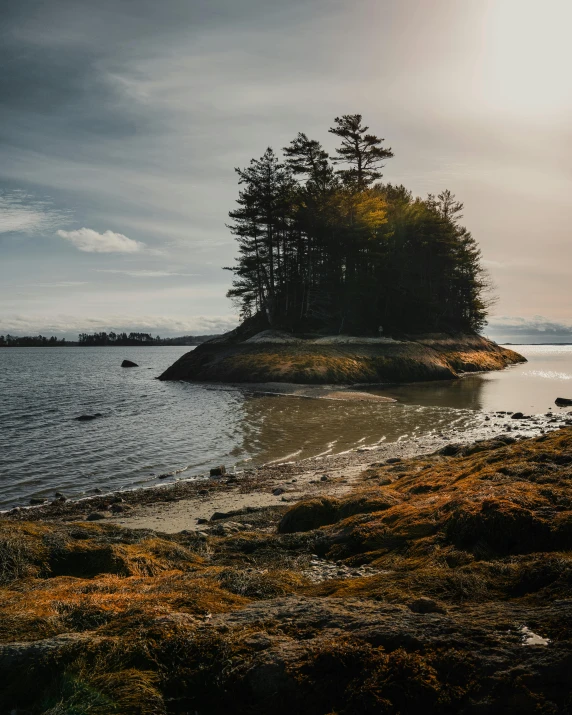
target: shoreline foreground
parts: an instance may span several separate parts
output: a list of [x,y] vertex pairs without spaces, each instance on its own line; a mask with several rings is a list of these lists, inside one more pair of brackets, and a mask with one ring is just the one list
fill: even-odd
[[[0,554],[2,621],[0,628],[0,710],[37,713],[268,713],[391,713],[566,712],[569,694],[569,665],[572,654],[572,602],[569,597],[572,569],[572,429],[565,413],[538,437],[484,432],[480,441],[459,445],[443,434],[421,443],[401,442],[326,459],[271,465],[250,472],[169,486],[9,512],[0,519]],[[172,508],[194,525],[180,530]],[[202,517],[192,504],[207,506]],[[534,426],[523,419],[521,433]]]

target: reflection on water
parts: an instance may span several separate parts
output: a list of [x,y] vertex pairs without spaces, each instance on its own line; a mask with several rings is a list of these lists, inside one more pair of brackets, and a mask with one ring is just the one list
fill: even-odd
[[412,406],[395,403],[317,400],[286,397],[246,395],[242,409],[242,455],[255,455],[259,462],[283,461],[341,452],[360,446],[371,446],[384,441],[392,442],[454,427],[463,429],[476,423],[474,413],[436,406]]
[[469,375],[460,380],[450,381],[441,381],[403,385],[378,390],[374,392],[395,398],[399,403],[404,404],[440,407],[446,408],[476,410],[484,409],[484,398],[483,394],[486,386],[483,375]]
[[[468,376],[458,381],[407,385],[377,392],[397,398],[398,403],[317,400],[292,397],[257,396],[235,387],[156,381],[156,377],[188,348],[49,348],[0,350],[0,506],[23,502],[34,496],[52,496],[57,489],[71,496],[89,493],[97,488],[105,491],[156,483],[162,474],[187,477],[205,472],[212,464],[248,465],[328,454],[455,429],[459,432],[484,424],[483,410],[517,410],[529,413],[546,412],[556,397],[572,397],[572,347],[526,346],[518,348],[530,362],[496,373]],[[102,412],[102,417],[89,422],[78,422],[75,418],[83,413]],[[126,356],[142,367],[123,371],[119,366]]]
[[513,347],[528,359],[527,363],[510,367],[503,371],[464,376],[460,381],[429,383],[406,385],[383,391],[386,395],[396,398],[403,404],[434,405],[463,409],[492,411],[497,410],[509,410],[535,414],[544,413],[550,408],[554,411],[560,409],[554,406],[555,397],[572,397],[572,345],[552,346],[529,345]]

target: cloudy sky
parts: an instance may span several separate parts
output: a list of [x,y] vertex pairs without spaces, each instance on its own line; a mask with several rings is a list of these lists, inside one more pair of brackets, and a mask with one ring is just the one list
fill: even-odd
[[235,325],[232,307],[224,296],[231,276],[220,268],[231,263],[236,249],[224,223],[238,191],[234,171],[270,145],[280,149],[300,130],[334,148],[326,130],[338,114],[361,112],[373,131],[385,138],[396,154],[385,168],[386,180],[403,183],[420,195],[450,187],[465,204],[465,221],[480,244],[498,296],[489,333],[509,338],[532,333],[572,336],[571,261],[572,67],[571,0],[287,0],[4,0],[0,13],[0,104],[0,332],[74,335],[80,330],[142,328],[162,335],[218,331]]

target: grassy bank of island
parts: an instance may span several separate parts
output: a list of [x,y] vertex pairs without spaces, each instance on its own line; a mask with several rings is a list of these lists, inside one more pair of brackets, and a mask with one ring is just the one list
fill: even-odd
[[527,360],[522,355],[477,335],[453,335],[435,334],[402,337],[398,339],[348,336],[328,336],[300,337],[282,332],[267,330],[247,337],[243,329],[203,344],[180,358],[159,377],[163,380],[190,380],[224,382],[283,382],[309,384],[364,384],[408,382],[457,379],[461,373],[496,370]]
[[164,534],[101,523],[40,519],[41,512],[15,512],[0,520],[0,569],[2,616],[0,627],[0,710],[58,715],[65,713],[261,713],[351,714],[356,713],[565,713],[569,707],[569,671],[572,654],[572,557],[572,429],[564,428],[534,439],[516,440],[507,436],[466,446],[451,444],[436,454],[369,464],[347,493],[331,497],[335,484],[317,480],[323,491],[294,503],[216,515],[198,532]]

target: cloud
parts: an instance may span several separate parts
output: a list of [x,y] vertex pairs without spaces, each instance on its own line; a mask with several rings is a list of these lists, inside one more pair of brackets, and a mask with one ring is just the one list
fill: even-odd
[[492,337],[501,336],[506,338],[537,339],[543,338],[547,341],[558,339],[572,339],[572,321],[555,321],[543,316],[522,317],[518,316],[495,316],[489,320],[484,332]]
[[57,288],[65,288],[85,285],[88,283],[85,281],[55,281],[57,282],[45,283],[39,283],[35,284],[36,287]]
[[120,274],[138,278],[154,278],[176,276],[196,277],[202,275],[197,273],[187,273],[174,271],[162,270],[132,269],[133,270],[123,269],[98,269],[97,272],[103,273]]
[[63,220],[69,220],[69,212],[55,209],[50,201],[38,199],[24,191],[15,190],[0,193],[0,233],[9,233],[13,232],[31,234],[52,229]]
[[108,230],[101,234],[94,230],[85,227],[80,229],[71,231],[58,230],[57,235],[71,242],[78,250],[90,253],[122,253],[127,254],[138,253],[145,249],[145,244],[141,242],[131,239],[122,234]]

